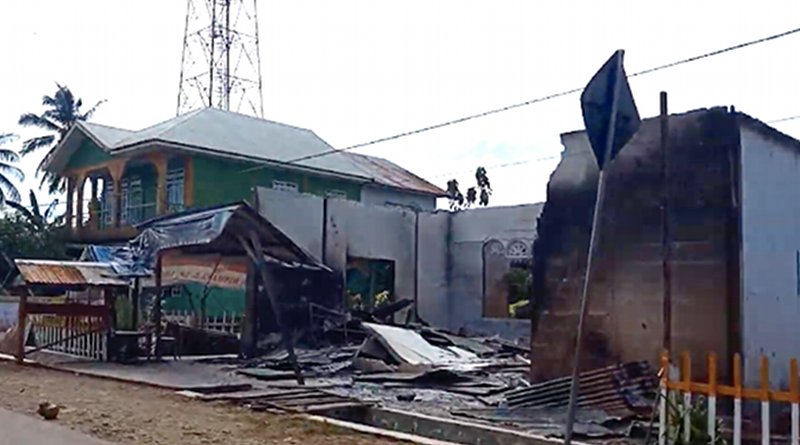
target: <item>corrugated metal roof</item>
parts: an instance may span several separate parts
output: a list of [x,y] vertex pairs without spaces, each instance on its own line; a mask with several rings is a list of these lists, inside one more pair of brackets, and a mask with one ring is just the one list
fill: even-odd
[[445,192],[440,188],[412,173],[385,159],[353,153],[348,153],[354,163],[360,167],[379,184],[396,188],[413,190],[418,192],[440,196],[444,196]]
[[25,283],[29,285],[62,285],[66,286],[73,285],[109,286],[127,286],[127,282],[117,277],[110,264],[100,263],[65,261],[32,260],[16,259],[15,263]]
[[104,125],[82,121],[78,124],[83,126],[103,145],[107,147],[111,147],[133,134],[133,131]]
[[[645,362],[630,362],[590,371],[582,372],[579,377],[578,406],[602,409],[607,412],[618,414],[645,413],[652,408],[652,401],[656,393],[658,385],[657,373]],[[565,377],[534,384],[529,387],[508,392],[505,397],[508,408],[548,408],[566,406],[570,398],[571,378]]]
[[[334,148],[310,130],[215,108],[203,108],[174,118],[136,132],[96,124],[82,123],[76,126],[102,145],[109,152],[119,152],[158,142],[173,144],[190,149],[201,150],[218,155],[273,162],[278,164],[285,163],[297,158],[329,152]],[[344,175],[360,181],[371,182],[386,186],[406,189],[425,194],[444,195],[443,190],[387,160],[345,152],[340,152],[305,160],[297,163],[299,167],[316,170],[321,173]],[[65,166],[69,158],[79,145],[68,134],[46,166],[47,171],[57,171]]]

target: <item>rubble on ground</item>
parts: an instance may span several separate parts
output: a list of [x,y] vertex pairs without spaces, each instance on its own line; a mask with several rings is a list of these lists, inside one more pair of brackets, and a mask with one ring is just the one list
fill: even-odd
[[[469,337],[414,323],[392,324],[394,312],[409,306],[403,303],[379,314],[363,312],[341,313],[329,310],[320,319],[317,330],[295,340],[296,365],[303,375],[304,385],[297,382],[291,357],[279,344],[278,338],[265,340],[261,346],[271,350],[256,358],[236,363],[237,374],[257,379],[271,389],[286,391],[313,391],[340,398],[336,403],[361,403],[514,428],[534,433],[555,436],[562,435],[570,382],[568,377],[530,385],[528,379],[531,363],[528,348],[497,337]],[[630,436],[636,421],[647,420],[651,412],[658,382],[656,374],[646,363],[634,362],[582,373],[576,434],[588,438],[623,437]]]

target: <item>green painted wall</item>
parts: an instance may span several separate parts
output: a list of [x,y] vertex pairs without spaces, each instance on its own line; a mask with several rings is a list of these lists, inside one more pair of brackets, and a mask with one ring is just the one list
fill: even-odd
[[196,156],[192,158],[193,165],[194,187],[194,207],[201,207],[239,200],[252,200],[252,188],[257,186],[272,187],[273,180],[293,182],[297,184],[300,192],[324,196],[328,190],[339,190],[345,192],[348,199],[360,201],[361,185],[355,182],[340,180],[270,167],[262,167],[257,170],[247,172],[246,170],[258,165],[253,163],[239,162],[204,156]]
[[76,169],[101,164],[106,162],[111,159],[110,155],[95,145],[90,139],[86,138],[70,159],[67,165],[66,170]]
[[[210,287],[206,301],[206,314],[210,317],[214,317],[221,316],[223,313],[240,315],[244,314],[245,294],[244,290],[239,290]],[[164,310],[195,311],[199,313],[204,287],[204,285],[199,283],[188,283],[184,285],[180,296],[170,296],[165,298],[163,306]]]

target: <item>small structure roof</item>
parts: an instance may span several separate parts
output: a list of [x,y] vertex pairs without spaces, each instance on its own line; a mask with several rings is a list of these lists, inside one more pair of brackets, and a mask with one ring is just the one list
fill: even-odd
[[126,281],[118,277],[110,264],[106,263],[20,259],[16,259],[15,264],[20,273],[20,277],[27,286],[49,286],[68,287],[83,286],[112,287],[123,287],[129,285]]

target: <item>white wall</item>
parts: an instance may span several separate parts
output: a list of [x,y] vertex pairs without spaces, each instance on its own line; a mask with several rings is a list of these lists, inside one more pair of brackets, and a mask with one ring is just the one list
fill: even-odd
[[449,325],[451,329],[465,329],[490,334],[500,334],[510,338],[526,337],[530,335],[530,320],[515,319],[483,318],[483,243],[494,238],[502,242],[507,246],[512,240],[522,240],[531,247],[536,235],[536,224],[543,204],[530,204],[515,206],[474,209],[453,214],[452,218],[450,248],[451,263]]
[[322,259],[322,242],[323,198],[311,195],[265,188],[258,188],[259,212],[300,246],[304,248],[318,259]]
[[759,384],[759,361],[762,354],[770,359],[771,381],[784,386],[788,384],[789,359],[800,356],[800,279],[797,255],[800,250],[800,152],[798,148],[765,136],[746,126],[741,128],[742,163],[742,233],[743,237],[742,278],[742,338],[745,363],[745,377],[747,384],[753,386]]
[[375,186],[364,186],[361,192],[361,202],[370,205],[384,206],[386,205],[405,206],[419,210],[426,211],[432,211],[436,209],[436,198],[431,196],[411,194],[407,192],[403,192],[385,187]]
[[[348,257],[393,260],[395,265],[395,294],[401,298],[417,299],[418,315],[431,325],[457,330],[463,328],[475,332],[498,334],[514,339],[529,336],[529,320],[483,318],[483,242],[496,238],[507,244],[516,239],[532,244],[536,231],[536,221],[541,210],[541,204],[475,209],[456,213],[444,212],[418,212],[394,206],[372,205],[339,199],[328,199],[325,211],[325,199],[315,196],[258,188],[258,196],[261,213],[297,243],[322,260],[326,265],[344,274]],[[324,213],[328,217],[323,228]],[[419,255],[415,256],[415,248],[419,248]]]

